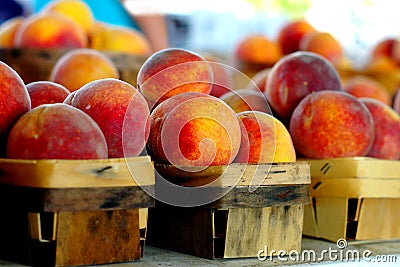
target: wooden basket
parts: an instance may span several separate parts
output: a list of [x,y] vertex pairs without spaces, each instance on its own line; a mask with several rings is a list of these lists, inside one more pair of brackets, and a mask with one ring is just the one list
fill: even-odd
[[400,229],[399,225],[400,215],[400,161],[378,159],[363,157],[341,158],[322,160],[307,160],[311,167],[311,183],[310,187],[311,201],[310,205],[305,206],[304,225],[303,233],[308,236],[326,239],[335,242],[342,237],[348,240],[383,240],[400,238]]
[[[32,82],[42,80],[49,80],[52,69],[59,58],[69,50],[67,49],[46,49],[24,48],[18,48],[8,49],[0,48],[0,60],[7,64],[11,67],[19,74],[26,84]],[[146,57],[137,55],[104,51],[100,51],[110,58],[118,69],[120,75],[120,79],[125,81],[135,86],[136,86],[137,82],[136,80],[138,71],[146,59]]]
[[0,258],[35,266],[74,266],[123,262],[142,259],[146,235],[148,207],[154,206],[154,199],[146,192],[154,192],[155,176],[153,166],[149,156],[101,160],[14,160],[4,159],[0,160],[0,208],[3,215],[0,221]]
[[[258,251],[267,247],[271,250],[283,250],[288,251],[301,249],[301,235],[303,223],[303,206],[308,203],[309,199],[308,189],[310,181],[309,165],[305,162],[289,163],[288,164],[256,165],[232,164],[228,168],[217,166],[208,168],[195,175],[179,171],[174,171],[173,167],[156,165],[156,169],[171,181],[182,186],[195,186],[210,182],[210,177],[217,177],[223,173],[216,187],[220,188],[233,187],[225,196],[211,203],[196,207],[178,207],[156,202],[155,208],[149,209],[148,244],[155,246],[205,258],[232,258],[257,257]],[[262,184],[253,192],[249,191],[252,179],[263,179]],[[241,177],[237,184],[231,183]]]

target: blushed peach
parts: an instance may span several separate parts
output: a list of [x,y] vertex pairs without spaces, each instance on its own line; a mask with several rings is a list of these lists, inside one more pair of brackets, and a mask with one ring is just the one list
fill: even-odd
[[49,12],[60,14],[65,16],[69,18],[81,26],[83,30],[87,33],[91,30],[95,20],[91,9],[85,1],[77,0],[56,0],[48,2],[42,9],[41,12],[46,13],[51,13]]
[[391,98],[388,92],[384,86],[374,79],[364,75],[359,75],[348,78],[344,83],[343,86],[343,91],[347,92],[358,98],[365,97],[370,97],[378,100],[388,105],[391,105]]
[[0,112],[1,116],[0,125],[0,154],[2,157],[5,153],[6,143],[7,137],[11,128],[19,118],[31,109],[31,103],[29,95],[25,85],[23,81],[16,71],[7,64],[1,61],[0,62]]
[[360,101],[367,107],[371,114],[374,124],[375,131],[375,135],[373,143],[371,148],[367,154],[367,156],[372,157],[391,160],[396,160],[400,159],[400,115],[393,110],[390,106],[383,103],[375,99],[371,98],[360,98]]
[[31,101],[31,108],[34,108],[40,105],[45,104],[63,103],[65,99],[70,93],[68,89],[61,85],[53,82],[47,81],[38,81],[32,82],[27,84],[26,87],[28,91]]
[[118,79],[120,76],[117,68],[111,59],[105,54],[97,50],[85,48],[75,49],[67,52],[60,57],[54,65],[50,74],[50,81],[60,84],[66,87],[69,91],[73,92],[89,82],[99,79],[108,78],[114,78]]
[[87,46],[87,36],[83,29],[80,26],[70,19],[64,16],[52,13],[42,14],[44,13],[37,13],[25,19],[18,28],[15,33],[14,44],[15,47],[32,48],[41,48],[45,49],[52,48],[82,48]]
[[156,161],[175,165],[176,166],[205,166],[226,165],[232,162],[237,155],[240,145],[241,132],[238,119],[236,117],[236,113],[223,101],[215,97],[206,94],[194,92],[186,92],[171,97],[159,104],[152,112],[150,118],[151,125],[147,148]]
[[237,114],[237,115],[241,122],[241,129],[242,133],[241,142],[241,146],[237,156],[234,161],[240,163],[248,163],[255,164],[262,163],[285,162],[296,162],[296,154],[292,140],[288,130],[279,120],[268,114],[262,112],[252,111],[246,111]]
[[104,136],[99,127],[89,116],[80,110],[65,104],[58,103],[56,104],[44,104],[33,109],[21,116],[15,124],[10,132],[7,145],[7,157],[17,159],[98,159],[107,158],[107,145]]
[[144,148],[149,134],[149,119],[150,113],[146,102],[144,98],[134,86],[126,82],[117,79],[107,78],[91,81],[76,91],[69,101],[71,105],[83,111],[87,114],[97,123],[104,134],[108,148],[108,158],[114,158],[129,157],[138,156]]
[[375,134],[374,123],[371,115],[366,106],[353,96],[348,93],[341,91],[324,90],[322,91],[314,92],[303,98],[294,111],[290,121],[290,131],[295,148],[297,153],[304,157],[320,159],[327,158],[363,156],[367,155],[372,146]]
[[209,94],[211,90],[213,79],[213,74],[209,63],[200,55],[196,53],[185,49],[177,48],[167,48],[154,53],[144,62],[139,70],[137,77],[137,81],[139,89],[152,107],[173,96],[185,92],[197,92]]
[[290,120],[292,112],[302,99],[311,93],[316,91],[329,90],[341,90],[341,80],[337,71],[329,61],[316,53],[304,51],[299,51],[285,56],[276,63],[272,68],[268,76],[267,85],[265,93],[269,103],[274,111],[281,120],[285,123]]
[[294,52],[299,51],[299,45],[301,40],[304,35],[311,32],[315,32],[316,30],[308,21],[304,20],[294,20],[285,23],[278,31],[277,41],[281,48],[281,51],[286,55]]

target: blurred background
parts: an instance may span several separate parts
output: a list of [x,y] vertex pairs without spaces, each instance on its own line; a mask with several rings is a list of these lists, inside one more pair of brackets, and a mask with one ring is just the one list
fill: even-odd
[[[157,6],[158,10],[165,13],[168,25],[170,45],[195,50],[202,50],[213,51],[220,54],[231,54],[239,39],[250,33],[262,33],[272,39],[276,38],[278,30],[286,21],[302,18],[308,20],[317,30],[329,32],[342,43],[344,51],[349,58],[359,64],[363,64],[370,48],[380,40],[389,36],[398,37],[400,32],[399,26],[400,18],[398,12],[400,4],[396,1],[384,0],[254,0],[204,0],[200,1],[188,0],[175,0],[161,1],[147,0]],[[24,0],[15,0],[23,5],[27,14],[42,7],[44,1]],[[131,0],[133,10],[138,0]]]

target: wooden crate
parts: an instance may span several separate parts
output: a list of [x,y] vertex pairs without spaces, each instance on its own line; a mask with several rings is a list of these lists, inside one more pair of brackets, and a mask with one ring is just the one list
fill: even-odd
[[138,260],[142,258],[147,229],[147,220],[148,208],[154,206],[154,198],[145,192],[154,192],[155,177],[153,164],[148,156],[100,160],[12,160],[4,159],[0,160],[0,210],[2,214],[0,222],[0,258],[33,266],[71,266],[101,264]]
[[399,225],[400,215],[400,161],[376,159],[364,157],[357,157],[353,158],[342,158],[322,160],[306,160],[310,163],[311,173],[310,191],[311,199],[310,205],[305,206],[304,224],[303,233],[308,236],[326,239],[335,242],[342,237],[348,240],[383,240],[400,238],[400,229]]
[[[52,69],[59,58],[69,50],[67,49],[47,49],[25,48],[16,48],[10,49],[0,48],[0,61],[4,62],[14,69],[19,74],[26,84],[32,82],[42,80],[49,80]],[[121,53],[102,51],[100,51],[111,59],[117,68],[119,72],[121,80],[123,80],[135,86],[137,83],[136,79],[138,71],[146,59],[147,58],[143,56]]]
[[[309,200],[308,188],[310,181],[309,164],[304,162],[288,164],[256,165],[232,164],[228,169],[217,167],[211,167],[196,174],[174,171],[166,167],[156,165],[156,169],[171,181],[183,186],[194,186],[203,185],[223,173],[220,180],[215,186],[221,188],[232,187],[231,191],[219,199],[211,203],[196,207],[179,207],[165,204],[157,201],[154,208],[149,209],[148,244],[155,246],[205,258],[233,258],[256,257],[259,250],[264,249],[266,245],[269,250],[284,250],[288,252],[292,250],[300,251],[303,221],[303,207]],[[249,190],[253,179],[261,179],[262,183],[255,191]],[[236,185],[231,182],[236,181],[238,177],[242,177]]]

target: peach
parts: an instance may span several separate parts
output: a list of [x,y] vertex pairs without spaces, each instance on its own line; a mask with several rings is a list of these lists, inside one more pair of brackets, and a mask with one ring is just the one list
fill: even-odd
[[108,157],[113,158],[138,156],[143,150],[147,141],[149,128],[149,119],[150,113],[145,99],[134,86],[126,82],[117,79],[109,78],[89,82],[74,93],[74,95],[70,101],[71,105],[83,111],[91,117],[97,123],[104,134],[108,147]]
[[290,120],[290,117],[294,109],[304,97],[315,91],[328,90],[341,90],[341,80],[337,71],[329,61],[316,53],[304,51],[299,51],[285,56],[276,63],[272,68],[268,76],[267,85],[265,94],[273,110],[284,123]]
[[0,26],[0,47],[5,48],[13,48],[14,46],[14,40],[17,29],[22,23],[25,17],[19,16],[18,17],[14,17],[3,22]]
[[240,146],[241,134],[239,122],[234,111],[223,101],[207,94],[195,92],[186,92],[171,97],[159,104],[152,112],[150,118],[151,127],[147,147],[156,162],[161,162],[171,164],[177,166],[204,166],[225,165],[231,163],[237,155]]
[[390,95],[384,86],[374,79],[364,75],[356,75],[358,76],[353,76],[349,78],[344,82],[343,87],[343,91],[349,93],[358,98],[365,97],[370,97],[379,100],[388,105],[391,105],[391,97]]
[[277,41],[281,48],[282,54],[289,54],[294,52],[299,51],[299,45],[301,40],[304,35],[311,32],[315,32],[316,30],[308,21],[304,20],[293,20],[295,21],[290,21],[284,24],[278,31]]
[[374,138],[375,132],[372,117],[366,106],[353,96],[348,93],[340,91],[325,90],[311,93],[302,100],[295,109],[290,121],[290,131],[295,148],[297,153],[304,157],[320,159],[342,157],[365,156],[371,148]]
[[391,59],[393,58],[393,54],[395,45],[399,41],[395,38],[391,37],[387,37],[380,40],[372,47],[371,54],[371,58],[374,59],[381,57],[385,57]]
[[52,48],[82,48],[87,46],[87,36],[83,29],[80,26],[70,19],[64,16],[52,13],[42,14],[44,13],[39,13],[30,16],[23,21],[16,31],[15,35],[14,44],[15,47],[33,48],[41,48],[45,49]]
[[81,26],[83,30],[87,33],[91,30],[95,20],[91,9],[84,1],[78,0],[58,0],[54,1],[50,1],[43,7],[42,12],[47,13],[51,12],[63,15],[69,18]]
[[99,127],[89,116],[80,110],[71,106],[60,103],[54,104],[46,104],[36,107],[25,114],[16,122],[11,131],[8,139],[7,148],[7,158],[22,159],[100,159],[107,158],[107,145],[104,136]]
[[58,59],[52,69],[50,76],[50,81],[60,84],[66,87],[69,91],[73,92],[89,82],[99,79],[106,78],[114,78],[118,79],[120,76],[117,68],[113,61],[105,54],[97,50],[86,48],[79,49],[75,49],[67,52]]
[[266,113],[271,113],[268,103],[263,93],[259,91],[248,89],[238,89],[240,90],[231,91],[219,97],[225,102],[237,113],[244,111],[258,111]]
[[268,76],[271,70],[271,68],[265,68],[254,74],[254,75],[249,82],[246,87],[246,89],[249,89],[258,90],[262,92],[265,92],[265,89],[267,85],[267,82]]
[[342,45],[331,33],[315,31],[316,32],[310,32],[304,35],[301,39],[299,45],[299,50],[313,52],[318,54],[324,57],[334,64],[338,64],[338,62],[344,58],[344,54]]
[[47,81],[37,81],[26,84],[27,89],[31,100],[31,108],[34,108],[40,105],[45,104],[63,103],[64,99],[71,93],[65,87],[59,84],[53,82]]
[[151,51],[151,47],[149,42],[144,34],[135,29],[121,26],[115,26],[109,25],[99,28],[91,33],[90,38],[90,43],[89,47],[96,50],[114,52],[132,54],[136,55],[149,56]]
[[28,92],[25,85],[23,81],[16,71],[4,62],[0,61],[0,108],[1,119],[0,122],[0,157],[5,153],[6,141],[9,131],[13,125],[20,117],[31,109],[31,103]]
[[396,112],[397,111],[398,114],[400,114],[400,87],[395,94],[394,97],[393,104],[393,108]]
[[239,40],[235,47],[234,52],[234,56],[240,69],[242,65],[251,69],[258,69],[270,67],[278,61],[283,55],[280,48],[279,44],[275,41],[262,34],[249,34]]
[[400,160],[400,115],[393,110],[390,106],[383,103],[375,99],[371,98],[360,98],[359,100],[367,107],[371,114],[374,123],[375,131],[375,135],[373,143],[371,148],[366,156],[384,159],[393,160]]
[[268,114],[256,111],[246,111],[237,114],[237,115],[241,122],[241,128],[242,132],[240,149],[234,162],[243,163],[252,163],[250,164],[281,162],[296,162],[296,155],[292,139],[287,129],[279,120]]
[[204,57],[194,52],[185,49],[177,48],[167,48],[153,53],[142,65],[138,72],[137,79],[138,86],[140,91],[151,105],[157,105],[168,98],[183,92],[197,92],[209,94],[211,90],[213,79],[213,74],[209,63],[205,61]]

